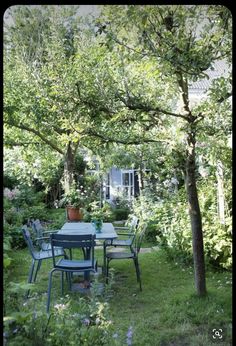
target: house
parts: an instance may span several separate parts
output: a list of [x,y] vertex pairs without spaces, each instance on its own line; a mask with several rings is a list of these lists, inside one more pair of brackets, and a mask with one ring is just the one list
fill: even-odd
[[[102,194],[102,199],[110,203],[114,203],[117,198],[121,197],[121,196],[129,201],[135,197],[139,195],[140,187],[139,174],[137,169],[127,167],[122,169],[112,167],[106,174],[103,179]],[[209,69],[205,72],[208,74],[209,78],[204,78],[198,81],[191,84],[189,90],[189,95],[190,107],[192,107],[202,100],[207,97],[207,91],[211,84],[214,79],[222,76],[226,77],[230,74],[229,68],[224,61],[216,61],[214,70]],[[170,181],[166,181],[165,183],[166,188],[172,188],[173,191],[177,189],[178,182],[174,176]],[[96,170],[89,170],[88,173],[92,174],[99,170],[99,163],[95,158],[95,162]],[[181,104],[178,102],[177,107],[181,112]],[[201,174],[200,170],[200,166],[199,173]],[[149,171],[148,169],[145,171]]]

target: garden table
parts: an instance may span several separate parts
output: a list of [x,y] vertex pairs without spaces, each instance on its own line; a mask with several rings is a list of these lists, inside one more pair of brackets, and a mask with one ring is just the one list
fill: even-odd
[[[94,227],[91,222],[66,222],[58,232],[60,234],[95,234],[97,240],[111,240],[117,238],[118,236],[116,232],[112,223],[103,223],[102,228],[100,233],[96,233]],[[106,268],[105,248],[105,244],[103,242],[103,274],[105,274]],[[86,274],[86,279],[88,273],[84,273]]]

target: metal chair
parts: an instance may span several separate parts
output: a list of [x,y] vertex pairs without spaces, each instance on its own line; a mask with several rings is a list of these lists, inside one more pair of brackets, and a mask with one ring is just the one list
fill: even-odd
[[[125,239],[121,239],[105,240],[103,244],[104,256],[104,262],[103,260],[104,266],[104,271],[106,267],[106,259],[107,247],[112,247],[110,246],[119,247],[131,247],[136,232],[138,227],[139,221],[139,219],[134,215],[132,215],[130,219],[131,219],[127,226],[121,227],[115,227],[116,232],[117,230],[117,235],[120,236],[125,237]],[[127,231],[129,232],[124,232]]]
[[50,235],[52,233],[58,232],[58,230],[47,230],[49,231],[44,230],[44,229],[39,219],[35,219],[37,220],[32,220],[31,223],[33,230],[35,231],[36,239],[35,239],[38,245],[43,251],[46,250],[51,250]]
[[139,226],[137,230],[132,239],[132,242],[130,246],[130,252],[118,251],[107,252],[106,255],[106,281],[108,284],[109,270],[109,264],[111,260],[117,259],[126,260],[124,259],[129,259],[133,260],[135,266],[137,279],[138,282],[140,287],[140,291],[142,291],[142,289],[140,271],[138,259],[138,256],[143,238],[147,226],[145,223],[143,226]]
[[[52,274],[56,271],[61,271],[61,290],[63,295],[64,286],[63,286],[64,272],[69,273],[67,276],[69,280],[69,289],[71,289],[71,274],[77,272],[77,273],[86,272],[86,273],[93,272],[97,272],[97,262],[94,257],[95,235],[89,234],[79,235],[55,234],[51,234],[50,236],[52,248],[53,269],[49,272],[48,294],[47,305],[47,314],[50,308],[50,303],[52,280]],[[65,249],[80,248],[86,249],[86,258],[78,260],[71,259],[60,259],[56,263],[55,256],[55,248],[62,247]]]
[[[29,231],[27,226],[25,224],[22,228],[22,230],[23,236],[27,245],[32,258],[32,261],[28,277],[28,283],[36,282],[37,274],[41,266],[42,261],[44,260],[51,259],[52,257],[52,251],[50,250],[37,250],[34,245],[31,236],[30,231]],[[67,257],[63,249],[59,248],[54,251],[54,256],[58,257],[59,256]],[[35,265],[37,262],[37,266],[34,274]],[[29,292],[29,291],[28,291],[27,296],[28,298]]]

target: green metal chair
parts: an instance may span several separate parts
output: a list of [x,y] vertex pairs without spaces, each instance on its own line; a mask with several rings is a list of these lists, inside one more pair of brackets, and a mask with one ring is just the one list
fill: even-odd
[[[50,305],[51,292],[52,282],[52,274],[56,271],[61,272],[61,290],[63,295],[64,285],[63,281],[64,279],[64,271],[67,275],[69,284],[69,288],[71,291],[71,274],[76,273],[87,272],[85,273],[93,272],[97,272],[97,262],[94,257],[95,237],[93,234],[83,235],[52,234],[50,235],[52,250],[53,268],[49,274],[48,292],[47,307],[47,313],[49,313]],[[55,249],[59,247],[70,250],[73,249],[86,249],[86,255],[85,259],[76,260],[74,259],[59,259],[56,263],[55,254]]]
[[[31,234],[26,224],[22,228],[22,230],[23,236],[29,250],[32,260],[31,266],[29,272],[28,279],[28,283],[32,283],[36,281],[37,275],[40,268],[43,260],[47,260],[52,258],[52,251],[50,250],[38,250],[34,245],[31,236]],[[59,248],[54,251],[54,256],[58,257],[59,256],[67,257],[63,249]],[[35,265],[37,262],[36,271],[35,269]],[[29,291],[28,291],[27,296],[28,298],[29,292]]]
[[131,247],[136,232],[138,227],[139,221],[139,220],[135,215],[131,215],[130,222],[128,222],[127,226],[121,227],[115,227],[118,236],[122,236],[122,239],[105,240],[103,244],[104,260],[103,259],[104,271],[106,267],[106,259],[107,247]]
[[146,229],[147,225],[143,224],[142,226],[139,226],[137,230],[132,239],[132,242],[128,249],[131,251],[115,251],[107,252],[106,255],[106,281],[108,284],[109,270],[109,264],[111,260],[118,260],[118,259],[122,260],[129,259],[133,260],[135,266],[137,279],[138,282],[140,287],[140,291],[142,291],[141,278],[139,264],[138,259],[138,255],[140,251],[141,245]]
[[32,227],[35,232],[36,239],[35,237],[35,239],[37,243],[42,250],[51,250],[50,235],[51,233],[55,233],[59,231],[60,230],[45,230],[42,225],[39,219],[35,219],[37,220],[32,220],[31,223]]

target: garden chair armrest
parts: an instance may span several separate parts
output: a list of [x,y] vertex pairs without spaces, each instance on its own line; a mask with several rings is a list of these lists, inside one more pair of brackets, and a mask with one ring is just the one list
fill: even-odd
[[39,241],[42,240],[48,240],[51,238],[49,237],[39,237],[34,239],[38,241],[39,239]]
[[134,235],[134,233],[129,233],[117,232],[117,235],[121,235],[130,236]]
[[115,226],[114,229],[117,230],[129,230],[131,229],[127,226],[122,226],[124,227],[119,226]]
[[48,234],[55,233],[56,231],[56,233],[60,230],[49,230],[41,232],[44,234]]

